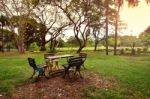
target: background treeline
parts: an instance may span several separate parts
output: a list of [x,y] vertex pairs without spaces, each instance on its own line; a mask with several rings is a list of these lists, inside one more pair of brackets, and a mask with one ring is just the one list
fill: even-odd
[[[144,45],[147,49],[150,44],[150,27],[148,27],[140,34],[139,38],[132,36],[119,36],[118,34],[121,30],[126,28],[128,26],[120,20],[119,12],[122,4],[121,0],[59,0],[4,0],[0,0],[0,8],[1,6],[0,13],[1,13],[0,20],[0,51],[4,52],[6,48],[9,52],[10,49],[18,49],[18,53],[25,53],[26,50],[33,50],[37,49],[40,51],[45,51],[46,49],[51,52],[55,52],[57,47],[78,47],[77,53],[81,52],[85,47],[94,47],[93,50],[96,51],[98,46],[104,46],[106,50],[105,49],[107,56],[109,47],[114,47],[114,54],[116,56],[117,46],[128,47],[134,48],[136,46],[140,47]],[[74,35],[66,39],[66,35],[71,35],[64,32],[71,29]],[[129,4],[133,4],[133,7],[136,2],[128,0]]]

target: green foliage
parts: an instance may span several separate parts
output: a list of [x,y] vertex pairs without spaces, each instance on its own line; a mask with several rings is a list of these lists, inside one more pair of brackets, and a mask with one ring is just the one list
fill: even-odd
[[125,53],[124,49],[121,49],[120,52],[120,54],[125,54]]
[[63,39],[59,39],[58,44],[57,48],[58,47],[64,47],[65,45],[65,43]]
[[130,51],[130,48],[125,48],[126,51]]
[[31,44],[29,48],[30,51],[39,51],[39,47],[37,46],[36,42],[35,42]]
[[94,41],[89,39],[87,43],[87,47],[93,47],[94,45]]
[[0,18],[0,22],[2,25],[3,26],[10,24],[9,23],[9,18],[3,15],[1,15]]
[[25,40],[24,41],[27,51],[29,48],[30,44],[34,42],[38,42],[39,40],[36,39],[39,37],[37,31],[38,26],[39,28],[39,24],[35,19],[27,17],[21,16],[12,16],[11,20],[10,18],[11,21],[15,26],[19,28],[18,20],[21,19],[19,20],[24,20],[23,24],[22,25],[24,28],[25,29],[24,32],[21,33],[22,38],[21,36],[21,38]]
[[144,49],[143,47],[143,52],[145,52],[145,54],[148,50],[148,48],[146,46]]
[[[108,42],[109,46],[112,46],[113,47],[115,42],[114,37],[114,35],[110,35],[108,38]],[[121,42],[120,39],[120,37],[118,37],[117,46],[119,46]]]
[[131,49],[131,54],[134,55],[135,55],[136,52],[134,48]]
[[67,44],[68,46],[77,47],[78,45],[78,43],[75,37],[74,36],[70,36],[67,40]]
[[142,51],[142,49],[141,48],[137,48],[137,52],[139,55]]
[[140,44],[140,40],[135,36],[129,36],[125,35],[127,36],[120,36],[120,41],[121,45],[120,43],[121,46],[131,47],[133,43],[137,43],[134,45],[138,46],[142,45]]
[[[139,37],[144,45],[146,46],[150,46],[150,32],[148,29],[147,31],[140,34]],[[150,27],[148,28],[149,30]]]

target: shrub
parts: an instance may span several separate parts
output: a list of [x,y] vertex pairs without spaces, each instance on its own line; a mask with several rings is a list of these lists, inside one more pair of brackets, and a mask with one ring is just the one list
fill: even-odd
[[120,54],[124,54],[124,49],[121,49],[120,52]]
[[30,51],[39,51],[39,48],[35,42],[31,44],[29,48]]
[[145,52],[145,54],[148,50],[149,49],[145,47],[144,49],[143,47],[143,52]]
[[133,55],[135,55],[135,49],[132,48],[131,53]]
[[137,52],[139,55],[142,51],[141,48],[137,48]]
[[115,50],[113,49],[109,49],[108,48],[109,52],[113,52]]
[[130,48],[125,48],[126,51],[130,51]]

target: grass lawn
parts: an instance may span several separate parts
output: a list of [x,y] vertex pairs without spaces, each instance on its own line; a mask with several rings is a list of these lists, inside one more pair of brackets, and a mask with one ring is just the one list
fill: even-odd
[[[111,55],[107,56],[103,54],[105,53],[99,52],[88,52],[88,58],[85,64],[88,70],[86,71],[88,72],[92,71],[98,73],[98,74],[107,78],[115,79],[118,83],[116,87],[111,89],[98,89],[93,86],[85,90],[85,96],[96,99],[102,98],[103,99],[108,98],[106,99],[119,98],[137,98],[141,99],[142,98],[146,98],[150,97],[150,56],[115,56]],[[15,85],[21,84],[27,80],[31,75],[32,73],[32,69],[28,66],[27,57],[34,57],[36,60],[37,64],[40,64],[44,62],[43,53],[37,53],[33,54],[29,53],[25,53],[27,54],[21,55],[16,54],[12,56],[7,55],[5,56],[0,56],[0,92],[5,92],[9,93],[13,89]],[[59,53],[57,54],[61,54],[63,53]],[[62,63],[64,62],[63,60]]]

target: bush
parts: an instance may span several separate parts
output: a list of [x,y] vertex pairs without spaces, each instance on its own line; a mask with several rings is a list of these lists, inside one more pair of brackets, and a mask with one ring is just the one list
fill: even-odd
[[137,52],[139,55],[142,51],[142,49],[141,48],[137,48]]
[[115,50],[113,49],[108,49],[109,52],[113,52]]
[[135,49],[132,48],[131,53],[133,55],[135,55]]
[[124,54],[124,49],[121,49],[120,52],[120,54]]
[[130,51],[130,48],[125,48],[126,51]]
[[144,53],[148,52],[148,48],[144,47],[146,48],[143,48],[143,52],[146,52]]
[[29,48],[29,51],[34,51],[32,52],[36,51],[39,51],[39,48],[35,42],[31,44]]

